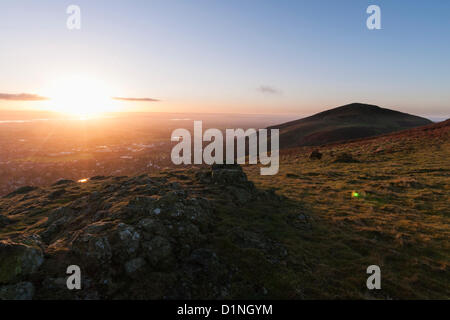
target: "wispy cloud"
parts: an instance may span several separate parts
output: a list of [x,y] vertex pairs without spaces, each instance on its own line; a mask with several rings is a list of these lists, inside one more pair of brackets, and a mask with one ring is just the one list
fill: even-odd
[[149,98],[143,97],[145,98],[126,97],[114,97],[111,99],[122,101],[127,101],[144,102],[156,102],[161,101],[158,99]]
[[0,93],[0,100],[20,101],[36,101],[49,100],[49,98],[41,96],[34,94],[24,93],[16,94]]
[[256,89],[258,90],[258,91],[265,94],[281,94],[282,92],[278,89],[272,86],[266,85],[262,85]]

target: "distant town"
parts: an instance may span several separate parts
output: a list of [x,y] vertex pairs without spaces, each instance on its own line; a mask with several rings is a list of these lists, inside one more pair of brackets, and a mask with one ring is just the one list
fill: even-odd
[[[170,156],[172,147],[177,142],[171,142],[170,135],[173,129],[184,126],[192,127],[192,120],[183,114],[127,114],[120,117],[109,117],[93,120],[53,119],[45,115],[34,115],[34,119],[19,119],[21,115],[15,115],[16,119],[9,114],[0,119],[0,142],[2,147],[0,151],[0,195],[5,195],[23,186],[43,186],[50,185],[61,179],[68,179],[76,181],[96,176],[117,176],[147,173],[173,166]],[[205,121],[206,126],[225,127],[231,123],[242,125],[239,121],[247,121],[245,127],[262,127],[286,119],[274,117],[271,119],[255,116],[235,119],[222,117],[220,121],[211,122]]]

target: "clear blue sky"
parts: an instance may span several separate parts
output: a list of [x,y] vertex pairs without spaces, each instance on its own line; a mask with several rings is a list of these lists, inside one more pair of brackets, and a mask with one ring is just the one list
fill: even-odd
[[[371,103],[425,116],[448,116],[450,103],[450,1],[362,0],[271,1],[253,0],[132,1],[52,0],[1,0],[0,8],[0,93],[30,93],[45,94],[51,83],[69,74],[83,74],[101,79],[117,97],[149,97],[162,100],[155,103],[129,103],[129,109],[141,108],[151,111],[190,111],[268,113],[293,113],[305,115],[354,101]],[[66,7],[71,4],[80,5],[83,25],[79,31],[69,31],[66,27]],[[369,31],[366,27],[366,8],[371,4],[379,5],[382,13],[382,30]],[[0,108],[17,108],[45,102],[0,101]]]

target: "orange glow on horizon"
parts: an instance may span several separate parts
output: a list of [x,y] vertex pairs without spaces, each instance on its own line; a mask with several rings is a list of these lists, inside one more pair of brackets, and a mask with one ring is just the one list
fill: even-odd
[[98,79],[86,76],[77,75],[59,79],[53,84],[49,90],[48,96],[50,97],[49,108],[53,111],[59,112],[82,118],[89,118],[94,117],[106,112],[111,112],[118,111],[118,105],[111,98],[112,94],[106,84]]

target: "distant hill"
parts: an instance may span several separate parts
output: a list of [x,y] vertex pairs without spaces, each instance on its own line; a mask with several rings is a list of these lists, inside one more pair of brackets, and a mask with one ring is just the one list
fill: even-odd
[[333,142],[369,137],[421,126],[431,124],[433,122],[424,118],[372,105],[357,103],[353,103],[322,112],[309,117],[270,127],[269,129],[276,128],[280,128],[280,146],[282,149],[300,146],[310,146],[321,145]]
[[[391,153],[395,150],[399,151],[403,150],[423,150],[434,145],[438,148],[448,137],[450,130],[450,119],[440,122],[427,125],[374,136],[334,142],[325,145],[320,148],[321,151],[328,150],[342,151],[343,150],[360,147],[377,154],[387,152]],[[297,156],[301,154],[309,154],[318,148],[314,146],[301,146],[291,148],[283,149],[280,154],[284,156]]]

